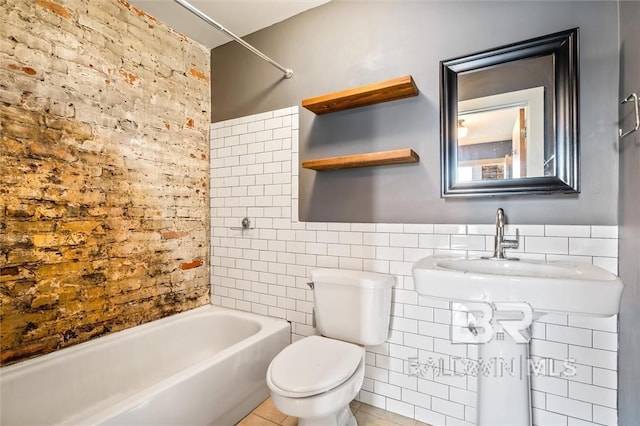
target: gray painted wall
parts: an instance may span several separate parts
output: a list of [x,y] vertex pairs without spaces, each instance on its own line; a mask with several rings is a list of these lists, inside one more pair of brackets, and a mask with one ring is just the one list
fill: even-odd
[[[311,221],[454,223],[492,223],[498,206],[505,208],[510,222],[538,224],[617,224],[618,160],[616,146],[618,86],[618,28],[617,3],[608,1],[529,2],[375,1],[334,1],[248,36],[247,40],[284,65],[294,69],[295,75],[291,80],[282,80],[281,73],[232,42],[212,50],[212,120],[217,121],[299,104],[305,98],[409,74],[413,76],[420,90],[418,97],[322,116],[300,109],[300,160],[410,147],[422,157],[418,164],[328,172],[300,171],[300,218]],[[439,61],[522,40],[567,29],[581,28],[581,195],[515,196],[504,198],[440,199]]]
[[[640,223],[640,132],[635,132],[620,141],[620,198],[619,273],[625,285],[621,303],[619,343],[619,426],[637,425],[640,420],[640,398],[638,391],[640,380]],[[620,27],[621,62],[620,96],[621,100],[632,92],[640,94],[640,48],[638,44],[640,37],[640,1],[622,1],[620,5]],[[624,130],[633,127],[633,109],[629,104],[619,110]]]

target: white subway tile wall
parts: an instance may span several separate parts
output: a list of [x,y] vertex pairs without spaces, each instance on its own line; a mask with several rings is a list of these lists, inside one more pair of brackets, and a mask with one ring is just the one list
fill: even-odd
[[[492,249],[495,226],[483,224],[421,224],[307,223],[298,221],[298,106],[211,124],[211,283],[213,304],[286,319],[292,323],[293,340],[316,333],[312,325],[313,294],[307,285],[310,270],[315,267],[343,268],[388,273],[396,276],[390,336],[385,344],[367,349],[366,376],[359,398],[363,402],[435,425],[473,425],[476,418],[476,373],[468,369],[478,357],[475,345],[452,344],[450,340],[452,313],[449,302],[418,296],[413,287],[411,268],[416,259],[436,253],[488,254]],[[533,324],[531,350],[533,421],[535,425],[616,424],[617,318],[592,318],[550,313]],[[521,241],[518,257],[533,259],[588,262],[617,273],[617,226],[508,225],[505,232],[511,236],[519,229]],[[243,216],[251,219],[251,229],[239,230]]]

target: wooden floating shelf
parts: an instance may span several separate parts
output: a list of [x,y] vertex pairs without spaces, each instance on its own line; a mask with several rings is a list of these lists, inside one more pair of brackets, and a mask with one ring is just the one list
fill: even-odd
[[411,149],[400,149],[395,150],[353,155],[304,161],[301,167],[318,171],[334,170],[375,166],[399,164],[414,163],[419,161],[419,156]]
[[318,115],[359,107],[390,101],[397,100],[418,95],[418,90],[411,75],[407,75],[402,77],[328,94],[303,100],[302,106]]

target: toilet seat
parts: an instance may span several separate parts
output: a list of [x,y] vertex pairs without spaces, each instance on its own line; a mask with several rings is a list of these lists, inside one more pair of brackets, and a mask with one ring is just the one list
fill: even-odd
[[310,336],[293,343],[280,352],[273,360],[269,368],[268,375],[271,383],[281,395],[296,398],[301,398],[320,394],[336,387],[348,380],[354,373],[362,361],[363,355],[363,348],[351,343],[317,336]]

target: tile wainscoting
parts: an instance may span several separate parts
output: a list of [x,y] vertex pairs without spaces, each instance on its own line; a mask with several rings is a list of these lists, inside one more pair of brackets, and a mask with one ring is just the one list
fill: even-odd
[[[416,260],[435,253],[467,253],[471,255],[486,255],[493,247],[494,225],[470,224],[311,223],[298,221],[298,106],[211,124],[211,270],[212,304],[286,319],[292,322],[293,340],[315,333],[312,323],[313,295],[307,284],[310,269],[316,267],[344,268],[389,273],[396,277],[390,336],[385,344],[367,349],[366,377],[358,399],[365,403],[434,425],[474,425],[476,416],[476,376],[474,372],[462,373],[456,365],[472,365],[477,356],[477,346],[453,344],[449,340],[452,315],[449,302],[419,296],[413,289],[411,267]],[[594,318],[552,314],[535,321],[532,327],[531,360],[536,374],[532,375],[533,420],[536,425],[556,425],[617,424],[617,318]],[[517,227],[521,236],[520,249],[509,251],[524,259],[585,261],[617,273],[618,227],[605,226],[508,225],[505,233],[513,236]],[[243,217],[249,217],[255,229],[237,230]],[[569,363],[571,368],[564,370],[563,363]]]

